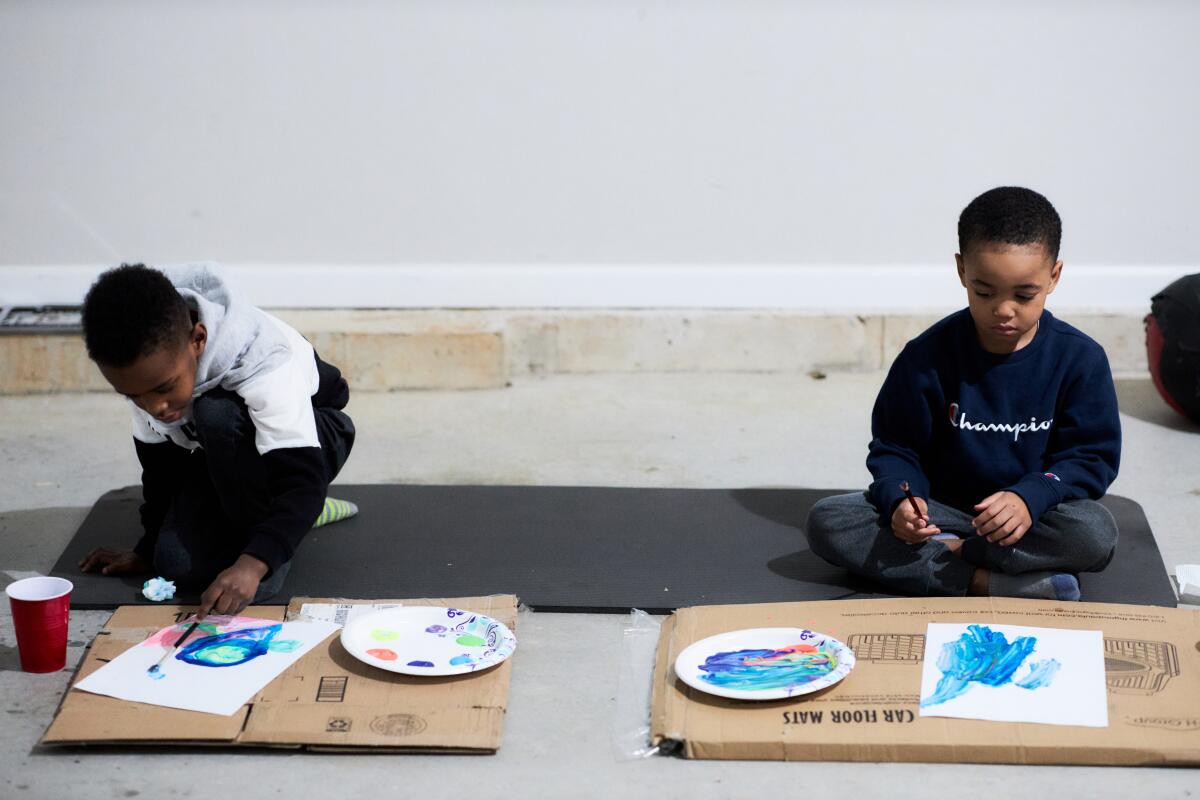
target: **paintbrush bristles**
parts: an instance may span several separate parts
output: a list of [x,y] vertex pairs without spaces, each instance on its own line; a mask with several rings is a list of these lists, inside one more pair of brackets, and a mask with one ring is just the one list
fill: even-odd
[[910,489],[908,481],[900,481],[900,487],[903,492],[908,493]]
[[170,648],[162,655],[158,661],[148,669],[148,672],[152,674],[159,672],[163,663],[175,650],[175,648]]

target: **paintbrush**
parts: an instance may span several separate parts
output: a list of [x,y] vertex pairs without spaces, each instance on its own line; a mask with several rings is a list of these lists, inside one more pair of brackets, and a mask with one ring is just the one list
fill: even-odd
[[[917,517],[923,520],[928,524],[929,520],[922,514],[918,505],[910,490],[910,487],[907,481],[901,481],[900,486]],[[956,534],[939,532],[930,537],[935,540],[954,540],[959,538]]]
[[148,674],[157,674],[161,669],[162,664],[173,654],[174,654],[186,640],[195,630],[200,623],[198,619],[191,623],[184,633],[180,636],[168,651],[152,666],[148,670]]
[[909,482],[905,481],[901,481],[900,486],[918,519],[925,519],[915,499],[910,490]]

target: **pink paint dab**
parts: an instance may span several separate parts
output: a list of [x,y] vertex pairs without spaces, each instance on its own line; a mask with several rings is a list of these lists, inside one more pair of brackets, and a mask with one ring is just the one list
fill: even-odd
[[365,652],[378,659],[386,661],[395,661],[398,657],[397,653],[392,650],[384,648],[379,648],[375,649],[370,649]]

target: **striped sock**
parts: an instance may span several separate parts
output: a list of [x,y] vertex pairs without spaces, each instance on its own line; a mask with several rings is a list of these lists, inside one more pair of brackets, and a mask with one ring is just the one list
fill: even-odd
[[355,516],[359,510],[356,504],[348,501],[327,497],[324,502],[324,508],[311,528],[317,528]]

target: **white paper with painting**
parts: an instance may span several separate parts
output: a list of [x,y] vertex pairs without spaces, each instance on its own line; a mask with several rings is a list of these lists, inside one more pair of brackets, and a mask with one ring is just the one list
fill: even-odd
[[77,689],[137,702],[224,715],[232,715],[280,673],[339,628],[337,624],[316,621],[282,622],[246,617],[225,617],[209,616],[155,674],[148,672],[173,646],[192,621],[165,628],[131,648],[75,685]]
[[1104,727],[1108,725],[1102,632],[991,624],[930,624],[927,629],[922,676],[920,715],[1003,721]]

